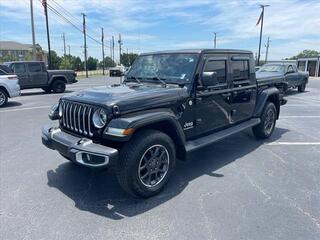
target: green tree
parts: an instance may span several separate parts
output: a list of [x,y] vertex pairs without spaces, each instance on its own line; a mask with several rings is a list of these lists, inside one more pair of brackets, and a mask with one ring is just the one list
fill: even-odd
[[314,57],[318,57],[320,54],[320,52],[319,52],[315,50],[304,50],[297,55],[290,58],[288,59],[294,60],[299,58]]
[[80,57],[74,57],[73,55],[72,60],[73,69],[77,71],[81,71],[84,70],[84,64],[81,60]]
[[62,60],[57,54],[54,50],[52,50],[50,51],[51,57],[51,69],[60,69],[61,60]]
[[96,59],[90,56],[87,60],[87,66],[88,70],[96,70],[98,65],[98,59]]
[[127,67],[131,66],[134,61],[138,55],[134,53],[125,53],[121,54],[121,64]]
[[[116,63],[109,57],[105,57],[105,68],[108,68],[116,66]],[[101,60],[99,63],[99,68],[102,68],[103,66],[103,64]]]

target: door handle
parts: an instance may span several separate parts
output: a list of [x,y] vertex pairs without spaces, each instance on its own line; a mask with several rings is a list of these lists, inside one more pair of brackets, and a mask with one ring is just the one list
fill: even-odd
[[231,95],[231,93],[225,93],[221,94],[223,97],[230,97]]

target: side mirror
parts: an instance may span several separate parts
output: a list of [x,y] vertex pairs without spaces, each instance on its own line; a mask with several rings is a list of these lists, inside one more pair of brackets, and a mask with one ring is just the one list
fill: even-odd
[[203,72],[202,75],[202,83],[204,87],[208,87],[216,85],[218,81],[217,78],[217,73],[215,72]]

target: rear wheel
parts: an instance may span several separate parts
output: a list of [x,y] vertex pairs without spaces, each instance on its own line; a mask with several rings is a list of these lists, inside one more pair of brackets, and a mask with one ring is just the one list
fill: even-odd
[[257,125],[252,128],[254,134],[257,139],[264,139],[269,138],[272,134],[274,130],[276,123],[277,115],[277,111],[275,106],[274,103],[270,102],[268,102],[265,107],[261,116],[261,122]]
[[0,107],[4,106],[7,102],[8,101],[8,97],[6,92],[2,89],[0,89]]
[[304,92],[306,87],[306,83],[304,80],[302,84],[298,86],[298,91],[300,92]]
[[66,85],[64,81],[60,80],[55,80],[52,84],[52,89],[54,93],[63,93],[65,91]]
[[123,147],[120,152],[120,158],[117,167],[117,176],[119,183],[124,190],[133,196],[146,198],[158,194],[165,186],[174,168],[176,159],[174,143],[169,136],[161,132],[153,130],[145,130],[138,133],[127,143]]

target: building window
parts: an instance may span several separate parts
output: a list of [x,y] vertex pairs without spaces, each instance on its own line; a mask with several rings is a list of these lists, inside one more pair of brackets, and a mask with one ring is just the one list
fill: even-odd
[[231,62],[231,66],[233,75],[233,81],[238,81],[245,80],[249,79],[249,64],[248,60],[236,60]]
[[301,71],[305,71],[306,61],[298,61],[298,69]]

